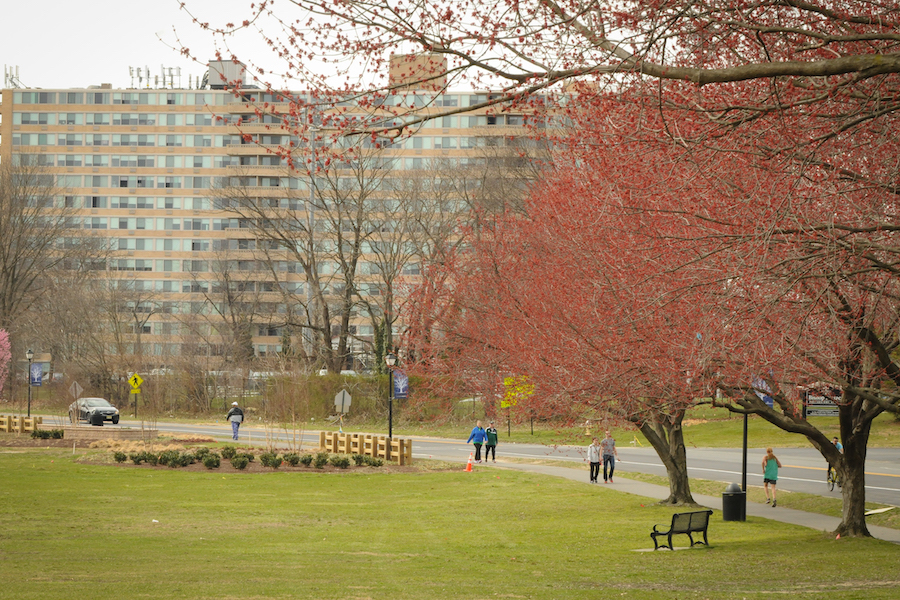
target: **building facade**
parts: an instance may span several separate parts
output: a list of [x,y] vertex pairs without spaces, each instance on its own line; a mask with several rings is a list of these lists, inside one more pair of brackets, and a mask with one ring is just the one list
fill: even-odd
[[[330,233],[347,225],[322,226],[323,211],[336,202],[341,190],[363,194],[359,173],[366,172],[374,182],[366,200],[375,215],[418,179],[434,182],[434,171],[487,165],[498,148],[510,148],[511,157],[518,153],[514,139],[526,139],[523,114],[475,112],[440,117],[389,143],[364,144],[381,174],[368,167],[329,180],[327,169],[311,177],[301,162],[312,156],[310,146],[345,143],[320,133],[313,142],[284,127],[283,117],[267,112],[290,113],[283,98],[255,89],[244,89],[239,97],[223,89],[115,89],[105,85],[81,89],[4,89],[0,109],[0,162],[36,162],[55,177],[55,206],[69,211],[73,235],[89,235],[105,239],[107,251],[94,267],[120,295],[127,318],[127,344],[109,351],[145,354],[148,364],[166,365],[170,358],[192,352],[228,357],[227,340],[235,341],[234,321],[241,320],[243,343],[258,358],[277,356],[289,347],[303,354],[303,327],[292,327],[313,301],[308,274],[279,243],[266,235],[260,212],[248,216],[246,204],[265,205],[318,232],[316,274],[339,270]],[[412,104],[419,115],[451,107],[471,107],[485,101],[485,93],[408,92],[382,102],[388,116],[394,104]],[[374,333],[373,302],[355,302],[348,318],[349,345],[357,361],[340,367],[363,367]],[[384,293],[374,255],[385,248],[369,237],[358,250],[358,278],[349,294],[365,300]],[[424,257],[414,248],[397,271],[401,285],[390,293],[402,296],[421,274]],[[321,285],[330,297],[348,294],[338,281]],[[392,219],[378,220],[386,228]]]

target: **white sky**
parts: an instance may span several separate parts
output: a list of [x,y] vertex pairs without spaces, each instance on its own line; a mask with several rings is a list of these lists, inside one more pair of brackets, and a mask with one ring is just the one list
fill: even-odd
[[[177,46],[176,34],[195,55],[205,61],[214,57],[215,43],[214,37],[193,24],[178,0],[161,0],[147,3],[124,0],[32,0],[5,2],[2,13],[3,31],[0,35],[0,65],[19,69],[19,78],[24,86],[32,88],[73,88],[110,83],[116,88],[132,87],[129,67],[150,67],[151,75],[160,75],[161,67],[181,67],[181,85],[188,88],[188,75],[202,77],[207,67],[191,61],[166,45]],[[252,0],[185,0],[198,19],[214,23],[241,22],[248,14]],[[248,31],[228,43],[240,56],[252,53],[257,60],[270,54],[255,32]]]

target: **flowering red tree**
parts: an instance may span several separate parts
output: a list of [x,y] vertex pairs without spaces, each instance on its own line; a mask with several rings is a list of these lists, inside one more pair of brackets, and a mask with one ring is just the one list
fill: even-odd
[[7,331],[0,328],[0,392],[2,392],[8,377],[11,358],[11,348]]
[[[890,158],[878,162],[837,136],[826,145],[851,172],[815,164],[799,170],[796,161],[712,143],[708,127],[663,110],[646,111],[639,98],[631,104],[594,98],[594,110],[569,115],[584,117],[557,157],[557,169],[535,192],[523,212],[496,223],[454,268],[453,318],[443,322],[434,361],[459,373],[528,373],[539,387],[604,410],[639,425],[669,468],[673,501],[689,501],[679,419],[696,398],[726,391],[722,404],[734,411],[756,414],[783,429],[803,435],[844,474],[844,520],[838,532],[865,536],[864,501],[865,448],[872,419],[885,410],[897,412],[897,367],[890,355],[897,344],[896,226],[891,222],[895,193],[877,182],[891,179]],[[844,391],[839,410],[845,453],[840,455],[821,431],[803,416],[797,386],[821,381]],[[786,132],[746,127],[761,146]],[[887,150],[893,141],[872,128],[864,130],[868,142]],[[673,142],[664,132],[674,122],[690,143]],[[768,407],[758,395],[761,375],[774,404]]]

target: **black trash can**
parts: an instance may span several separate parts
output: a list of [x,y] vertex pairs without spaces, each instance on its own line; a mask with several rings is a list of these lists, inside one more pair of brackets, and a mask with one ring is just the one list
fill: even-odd
[[724,521],[746,521],[746,494],[738,483],[730,483],[722,495],[722,512]]
[[92,426],[103,426],[104,422],[104,418],[103,414],[97,413],[91,413],[90,422]]

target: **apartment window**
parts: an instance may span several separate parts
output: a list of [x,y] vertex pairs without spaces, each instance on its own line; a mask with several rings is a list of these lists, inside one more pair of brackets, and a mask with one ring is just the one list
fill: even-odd
[[190,114],[186,115],[186,124],[190,126],[208,126],[212,125],[212,115],[203,113],[198,114]]
[[13,113],[13,124],[30,125],[53,125],[55,120],[55,115],[51,113]]
[[110,114],[106,113],[88,113],[86,116],[86,124],[91,125],[110,125]]
[[87,134],[85,137],[86,145],[91,146],[110,146],[110,136],[107,134]]
[[212,147],[212,136],[208,135],[195,135],[193,136],[188,136],[191,140],[191,145],[195,147]]
[[157,187],[162,188],[181,188],[181,177],[173,176],[163,176],[157,178]]
[[56,92],[14,92],[14,103],[19,104],[56,104]]
[[84,221],[84,229],[107,229],[107,218],[101,217],[87,217]]
[[83,134],[58,134],[57,139],[57,145],[74,146],[81,146],[83,143]]
[[67,92],[65,93],[59,93],[59,104],[84,104],[84,94],[79,92]]
[[183,226],[184,230],[205,231],[209,230],[209,219],[183,219]]
[[208,198],[185,198],[185,208],[189,209],[198,210],[210,210],[210,202]]
[[57,166],[76,167],[82,166],[83,160],[82,155],[57,155]]
[[168,105],[183,105],[183,94],[179,93],[167,93],[165,97],[165,103]]
[[107,197],[95,196],[86,196],[85,206],[89,208],[107,208]]
[[110,94],[107,92],[89,92],[85,94],[86,104],[110,104]]
[[167,147],[178,147],[183,146],[183,136],[179,135],[166,135],[164,136],[159,136],[160,145],[163,145]]
[[210,178],[205,176],[196,176],[192,177],[186,177],[186,187],[197,189],[206,189],[210,187]]
[[168,126],[181,126],[184,124],[183,120],[184,116],[180,114],[165,114],[160,116],[160,124]]
[[117,126],[124,125],[139,125],[139,118],[137,114],[125,113],[113,113],[112,123]]

